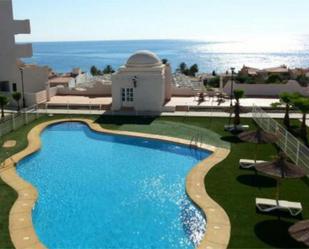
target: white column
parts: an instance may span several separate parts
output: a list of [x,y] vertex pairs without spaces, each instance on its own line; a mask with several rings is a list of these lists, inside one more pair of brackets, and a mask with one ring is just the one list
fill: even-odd
[[46,97],[47,101],[50,101],[50,86],[48,82],[46,84]]

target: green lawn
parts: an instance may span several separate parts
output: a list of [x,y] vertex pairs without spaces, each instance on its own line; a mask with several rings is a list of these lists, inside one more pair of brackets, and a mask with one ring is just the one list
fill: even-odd
[[[301,248],[302,246],[291,239],[287,233],[287,228],[301,218],[292,218],[283,214],[279,215],[261,214],[256,212],[254,201],[255,197],[274,197],[275,189],[275,182],[270,178],[263,176],[256,176],[254,171],[239,169],[238,164],[239,158],[253,158],[255,145],[240,142],[228,133],[223,131],[223,125],[229,121],[223,118],[198,118],[168,117],[155,118],[117,117],[99,117],[91,116],[105,128],[153,133],[191,139],[194,134],[199,134],[203,142],[231,148],[231,153],[227,159],[211,170],[205,180],[207,191],[225,209],[229,216],[232,224],[232,235],[229,248]],[[303,218],[309,218],[309,179],[302,180],[288,180],[283,182],[281,190],[281,198],[293,201],[301,201],[304,209]],[[11,206],[16,197],[16,193],[0,181],[0,195],[1,199],[0,218],[1,225],[0,248],[11,248],[8,230],[8,214]],[[19,141],[16,149],[6,150],[1,148],[0,155],[0,161],[26,146],[26,135],[31,128],[38,123],[51,118],[45,117],[0,139],[0,143],[8,139],[15,139]],[[276,153],[276,148],[271,145],[261,145],[259,151],[260,159],[271,159]],[[249,118],[242,121],[253,127],[253,123]]]

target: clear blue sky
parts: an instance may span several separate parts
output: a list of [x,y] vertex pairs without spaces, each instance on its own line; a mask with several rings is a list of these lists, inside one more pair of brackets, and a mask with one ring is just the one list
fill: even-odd
[[258,35],[287,36],[297,34],[309,34],[309,0],[154,0],[32,0],[13,0],[14,15],[16,19],[31,19],[32,35],[19,35],[17,41],[61,41],[84,40],[113,40],[136,39],[195,39],[218,40],[235,40],[241,37],[254,37]]

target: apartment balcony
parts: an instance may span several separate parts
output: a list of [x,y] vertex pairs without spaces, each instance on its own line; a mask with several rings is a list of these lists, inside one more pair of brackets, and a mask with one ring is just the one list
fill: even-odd
[[33,53],[32,46],[32,44],[28,43],[30,44],[17,44],[16,47],[16,57],[19,58],[27,58],[32,57]]
[[30,32],[30,21],[28,20],[14,20],[14,33],[17,34],[30,34],[31,30]]

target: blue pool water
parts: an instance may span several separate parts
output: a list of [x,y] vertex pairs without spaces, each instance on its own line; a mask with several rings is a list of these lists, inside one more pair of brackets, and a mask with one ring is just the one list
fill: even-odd
[[174,144],[144,139],[121,136],[114,136],[93,132],[86,125],[79,123],[64,123],[48,127],[41,136],[43,146],[41,150],[20,162],[17,168],[19,175],[31,183],[38,189],[39,198],[33,211],[33,222],[37,233],[42,242],[49,248],[68,248],[141,249],[145,248],[162,249],[184,248],[189,249],[195,248],[205,233],[205,219],[200,210],[191,203],[185,193],[185,177],[189,172],[200,160],[209,156],[211,152],[203,151],[193,151],[186,147]]

